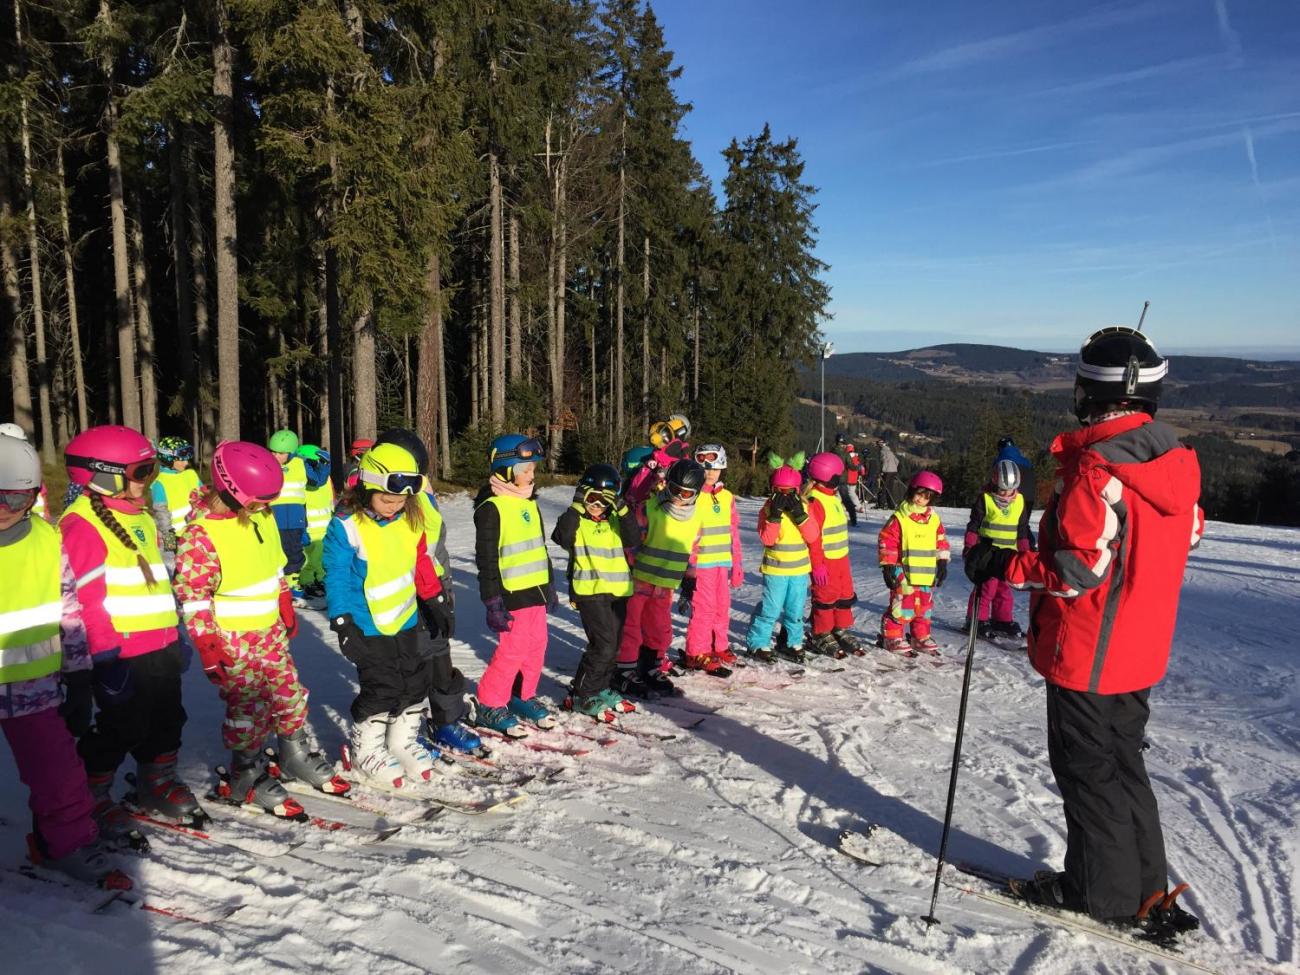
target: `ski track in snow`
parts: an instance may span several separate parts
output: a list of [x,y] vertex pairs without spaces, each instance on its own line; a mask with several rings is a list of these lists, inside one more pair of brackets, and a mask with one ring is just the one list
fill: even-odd
[[[924,926],[947,788],[964,649],[960,626],[969,588],[956,564],[936,602],[936,637],[946,644],[942,664],[908,666],[877,651],[835,664],[814,660],[801,678],[752,664],[727,681],[694,674],[680,680],[685,698],[622,719],[630,727],[679,737],[669,743],[609,732],[566,715],[569,728],[617,741],[607,748],[558,729],[536,740],[590,749],[581,758],[489,741],[502,765],[564,773],[524,787],[530,798],[513,808],[473,817],[450,812],[374,844],[357,832],[296,831],[301,847],[278,857],[261,857],[168,834],[152,834],[154,853],[124,859],[146,901],[204,917],[239,906],[227,919],[204,927],[114,906],[98,917],[64,889],[0,875],[0,928],[8,970],[86,972],[409,972],[722,973],[1177,972],[1180,968],[943,887],[937,929]],[[1188,566],[1170,675],[1154,692],[1148,765],[1161,806],[1172,879],[1194,885],[1184,899],[1205,923],[1187,956],[1222,972],[1298,972],[1295,912],[1300,879],[1300,700],[1293,632],[1300,617],[1300,531],[1212,523]],[[977,652],[949,857],[1021,874],[1061,862],[1065,824],[1047,765],[1042,684],[1022,654],[980,643]],[[338,652],[321,612],[305,610],[293,653],[311,696],[313,730],[332,755],[344,738],[355,673]],[[444,499],[458,603],[456,663],[473,680],[493,650],[477,597],[469,497]],[[192,785],[207,784],[220,752],[221,703],[197,667],[186,675],[187,730],[181,766]],[[873,640],[886,595],[875,561],[875,536],[886,514],[870,511],[851,532],[859,635]],[[558,702],[585,643],[576,613],[565,604],[553,621],[542,694]],[[0,851],[17,863],[28,814],[8,751],[0,759]],[[732,639],[739,644],[760,591],[755,499],[740,499],[748,574],[733,603]],[[881,866],[865,866],[835,851],[838,834],[880,823]],[[307,799],[314,813],[360,825],[375,819],[359,811]],[[568,500],[567,489],[545,491],[541,503],[548,530]],[[490,785],[461,773],[441,784],[448,793]],[[961,536],[966,511],[942,509],[951,538]],[[401,803],[391,805],[391,823],[409,815]]]

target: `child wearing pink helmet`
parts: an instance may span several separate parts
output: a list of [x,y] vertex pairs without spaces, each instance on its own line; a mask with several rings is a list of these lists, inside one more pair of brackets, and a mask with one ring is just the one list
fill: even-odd
[[758,522],[759,538],[765,548],[760,570],[763,581],[763,595],[752,619],[746,640],[751,656],[768,664],[774,660],[772,645],[773,629],[779,619],[783,624],[786,636],[784,655],[797,662],[804,661],[804,614],[811,574],[823,575],[826,571],[819,523],[810,517],[800,493],[804,455],[800,452],[786,462],[776,454],[769,457],[773,472],[770,478],[771,496],[760,511]]
[[280,463],[268,449],[254,443],[226,441],[218,445],[211,460],[210,483],[195,510],[201,514],[184,527],[178,537],[174,586],[181,603],[181,617],[198,651],[205,673],[227,705],[222,737],[232,756],[229,779],[218,786],[218,794],[233,801],[252,803],[279,817],[300,818],[305,812],[270,771],[262,749],[273,730],[278,736],[278,762],[282,775],[328,793],[346,793],[349,784],[334,775],[333,767],[310,749],[306,725],[307,697],[289,652],[289,641],[297,633],[297,620],[284,571],[284,551],[268,504],[281,494],[284,478]]
[[814,652],[842,659],[850,652],[861,656],[864,651],[850,632],[854,624],[852,608],[857,599],[849,558],[849,541],[850,511],[841,499],[840,490],[845,469],[845,459],[837,453],[823,452],[813,456],[806,467],[810,482],[805,492],[807,508],[811,518],[820,528],[825,567],[823,571],[814,570],[812,574],[812,615],[813,633],[811,647]]
[[60,518],[62,549],[75,575],[93,667],[93,691],[98,708],[93,726],[79,739],[78,750],[86,767],[101,835],[114,842],[138,842],[131,817],[111,797],[116,772],[128,753],[137,760],[137,806],[144,814],[194,825],[207,819],[190,789],[177,778],[177,757],[186,716],[182,703],[181,677],[185,664],[178,628],[177,609],[159,543],[149,486],[159,470],[154,447],[140,432],[124,426],[107,425],[89,428],[69,441],[64,453],[70,481],[84,488]]
[[[891,598],[881,620],[881,637],[885,650],[913,657],[917,651],[938,655],[938,646],[930,634],[934,591],[944,582],[950,557],[950,547],[939,515],[930,505],[943,492],[943,484],[938,475],[930,471],[920,471],[909,481],[907,499],[901,503],[879,533],[878,554],[883,576]],[[910,643],[905,634],[910,623]]]

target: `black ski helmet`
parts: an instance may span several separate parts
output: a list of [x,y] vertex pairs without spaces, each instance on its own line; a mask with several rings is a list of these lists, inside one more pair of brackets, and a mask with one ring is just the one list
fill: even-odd
[[842,432],[837,432],[835,439],[835,443],[838,445],[845,445],[850,443],[850,441],[846,434]]
[[394,444],[406,450],[415,460],[420,473],[427,474],[429,469],[429,457],[427,449],[423,441],[411,430],[404,428],[392,428],[381,433],[375,441],[375,445],[387,443]]
[[1074,389],[1075,414],[1082,421],[1097,412],[1100,407],[1122,403],[1137,407],[1152,415],[1156,413],[1163,380],[1168,372],[1168,363],[1141,332],[1126,326],[1111,326],[1092,333],[1081,347]]
[[609,464],[599,463],[590,466],[585,470],[578,483],[579,487],[585,490],[612,491],[617,495],[621,486],[621,478],[616,468]]
[[694,460],[684,459],[675,462],[669,469],[667,477],[667,484],[670,490],[674,488],[698,492],[703,488],[705,481],[705,468]]
[[1004,435],[997,443],[997,448],[1000,450],[1012,447],[1015,447],[1013,438]]

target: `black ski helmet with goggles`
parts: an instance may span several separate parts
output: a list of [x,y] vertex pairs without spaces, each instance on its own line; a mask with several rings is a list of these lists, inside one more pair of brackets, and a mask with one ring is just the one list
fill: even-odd
[[1135,329],[1125,326],[1111,326],[1092,333],[1081,347],[1074,389],[1075,415],[1082,422],[1107,407],[1126,405],[1140,409],[1152,415],[1156,413],[1164,379],[1168,371],[1168,363],[1145,335]]

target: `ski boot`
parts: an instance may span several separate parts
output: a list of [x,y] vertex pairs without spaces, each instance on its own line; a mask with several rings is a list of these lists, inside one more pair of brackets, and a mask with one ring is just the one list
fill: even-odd
[[94,802],[92,817],[97,825],[101,844],[114,849],[124,848],[146,853],[149,848],[148,840],[138,828],[130,812],[112,798],[111,792],[115,777],[114,771],[100,774],[87,774],[87,780]]
[[386,747],[402,766],[405,780],[412,783],[426,782],[431,779],[440,757],[439,750],[420,738],[420,731],[424,722],[424,705],[414,705],[399,713],[390,717],[386,737]]
[[738,665],[743,666],[743,663],[738,663],[738,655],[732,647],[728,646],[715,651],[715,655],[720,662],[726,666],[730,667],[734,667]]
[[806,662],[806,656],[801,645],[794,646],[784,646],[778,651],[780,656],[785,659],[797,664],[802,665]]
[[832,631],[820,634],[814,634],[810,648],[813,653],[837,659],[845,658],[846,653]]
[[137,762],[136,804],[146,814],[196,827],[206,823],[209,818],[199,805],[192,791],[176,775],[177,757],[175,751],[158,756],[151,762]]
[[338,795],[346,794],[351,785],[335,773],[334,768],[320,753],[311,751],[305,726],[290,736],[279,735],[275,764],[271,770],[273,775],[283,774],[289,778],[304,782],[324,793]]
[[432,743],[439,748],[446,751],[451,751],[467,754],[476,754],[484,751],[481,738],[465,725],[459,721],[439,726],[433,732]]
[[[1171,938],[1200,928],[1199,919],[1176,903],[1178,896],[1188,888],[1188,884],[1179,884],[1171,892],[1160,891],[1161,900],[1151,906],[1148,915],[1151,925],[1158,928],[1162,933]],[[1154,900],[1155,895],[1147,901]]]
[[770,647],[764,647],[760,648],[750,648],[749,653],[750,657],[761,663],[767,664],[771,664],[775,662],[775,656]]
[[885,650],[889,652],[908,657],[914,657],[916,654],[906,637],[884,638],[882,645]]
[[998,634],[993,625],[990,621],[979,621],[977,628],[977,637],[982,640],[988,641],[992,641],[996,639]]
[[599,693],[583,698],[565,698],[569,710],[589,717],[599,723],[612,723],[616,718],[615,712],[610,709],[606,699]]
[[105,890],[130,891],[134,885],[132,879],[117,867],[102,841],[93,842],[57,858],[50,858],[44,839],[34,832],[27,835],[28,857],[33,865],[58,872],[74,880],[93,885]]
[[611,681],[611,686],[616,692],[626,696],[646,699],[649,695],[649,688],[634,666],[620,666],[615,672]]
[[352,731],[349,753],[345,755],[345,769],[355,770],[363,778],[372,779],[390,788],[401,788],[403,781],[403,764],[388,751],[386,743],[390,716],[386,714],[378,714],[356,723]]
[[548,707],[543,704],[540,698],[535,696],[526,700],[516,696],[512,696],[507,705],[507,710],[512,714],[523,721],[541,730],[548,730],[556,727],[558,723]]
[[600,692],[597,696],[601,698],[608,709],[617,714],[625,714],[637,712],[637,707],[633,702],[625,698],[617,691],[611,687]]
[[527,732],[520,724],[518,719],[506,706],[496,707],[487,707],[477,702],[473,714],[473,725],[497,732],[507,737],[520,738],[527,736]]
[[861,643],[848,630],[842,629],[833,629],[831,632],[835,639],[846,654],[857,656],[864,656],[866,652]]
[[932,636],[927,635],[921,638],[913,637],[910,642],[911,648],[920,653],[924,653],[933,656],[940,656],[939,646]]
[[701,671],[711,676],[719,678],[729,678],[732,674],[732,670],[721,662],[714,654],[685,655],[683,659],[683,665],[687,671]]
[[994,637],[1008,638],[1014,640],[1021,638],[1024,634],[1019,624],[1013,620],[1009,621],[993,621],[988,625]]
[[1030,879],[1010,879],[1006,887],[1011,895],[1030,903],[1060,910],[1086,912],[1086,906],[1081,898],[1074,894],[1067,882],[1065,874],[1049,870],[1040,870]]
[[261,751],[243,752],[232,752],[232,767],[228,770],[218,766],[217,773],[221,780],[215,792],[219,798],[233,804],[255,806],[279,818],[300,820],[306,817],[303,807],[289,795],[277,778],[272,774],[266,757]]
[[656,669],[645,676],[645,683],[647,690],[646,698],[653,700],[668,697],[678,696],[682,693],[674,684],[666,672]]

